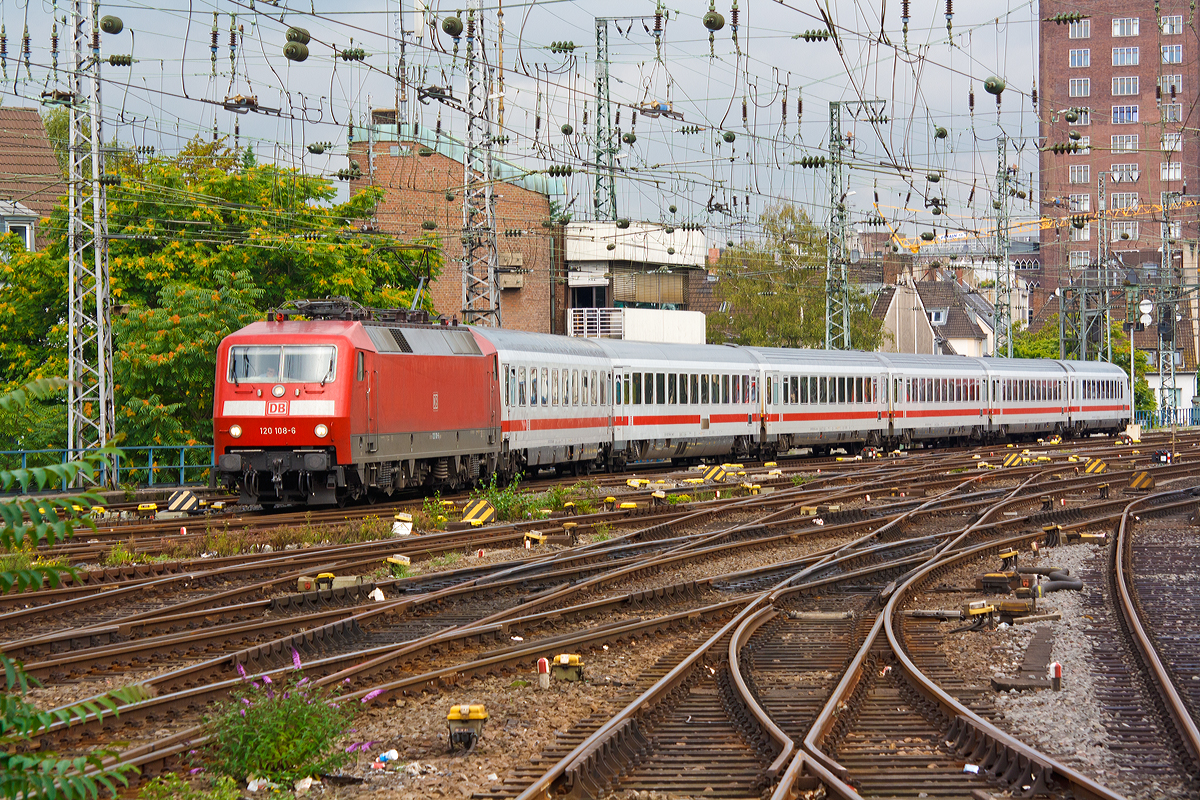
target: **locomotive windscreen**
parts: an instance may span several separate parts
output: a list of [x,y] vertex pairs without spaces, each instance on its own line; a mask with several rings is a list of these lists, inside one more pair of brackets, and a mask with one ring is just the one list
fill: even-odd
[[228,378],[229,382],[292,382],[315,383],[332,381],[335,376],[336,348],[331,346],[257,346],[234,346],[230,348],[230,360]]

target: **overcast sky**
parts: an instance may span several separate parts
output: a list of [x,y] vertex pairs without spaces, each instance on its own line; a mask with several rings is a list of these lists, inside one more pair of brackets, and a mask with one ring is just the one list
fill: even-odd
[[[702,222],[714,243],[754,235],[754,222],[765,206],[782,201],[800,203],[822,222],[828,201],[827,172],[790,166],[788,162],[825,152],[831,100],[884,99],[888,124],[844,118],[854,143],[848,198],[856,221],[870,213],[876,189],[884,215],[907,233],[946,227],[987,227],[997,166],[996,140],[1001,131],[1012,139],[1009,158],[1027,182],[1036,166],[1037,123],[1029,97],[1036,71],[1036,4],[960,3],[948,38],[944,1],[913,0],[906,49],[898,0],[880,2],[831,2],[829,9],[839,41],[806,42],[793,36],[824,27],[821,2],[742,0],[735,45],[729,0],[716,8],[726,20],[710,47],[703,2],[667,3],[659,47],[653,35],[655,4],[647,0],[598,3],[555,1],[504,5],[504,157],[533,170],[560,163],[576,167],[564,200],[583,218],[592,208],[593,175],[580,168],[593,157],[587,137],[595,128],[596,11],[616,19],[608,24],[613,98],[623,132],[629,132],[633,109],[651,100],[669,101],[684,120],[637,118],[635,143],[623,146],[616,192],[621,217]],[[465,8],[465,1],[434,2],[422,18],[406,0],[402,18],[395,0],[282,0],[277,5],[259,0],[164,0],[163,4],[110,3],[100,9],[124,20],[124,32],[102,37],[102,55],[133,53],[133,67],[104,67],[105,136],[170,153],[191,136],[233,135],[236,120],[241,146],[252,146],[258,157],[329,174],[344,166],[349,124],[364,121],[370,107],[394,107],[399,41],[405,41],[410,76],[423,85],[451,85],[460,98],[465,92],[463,39],[454,58],[454,41],[440,31],[440,20]],[[69,59],[68,6],[37,0],[0,0],[0,16],[7,34],[7,75],[0,98],[5,105],[37,105],[42,91],[67,87]],[[461,136],[466,125],[458,113],[436,103],[421,105],[410,90],[408,108],[416,122]],[[297,65],[281,55],[288,25],[304,26],[312,35],[309,60]],[[487,61],[499,65],[498,7],[490,2],[483,14]],[[279,113],[234,115],[219,103],[240,93]],[[982,86],[992,74],[1008,81],[1001,108]],[[51,25],[59,19],[60,48],[57,84],[52,66]],[[334,57],[352,43],[368,53],[362,64]],[[27,24],[31,41],[31,66],[19,63],[21,34]],[[935,218],[926,209],[926,197],[945,198],[949,213]],[[334,147],[321,157],[306,153],[306,143],[330,141]],[[242,29],[231,70],[230,22]],[[572,55],[551,53],[550,44],[574,41]],[[215,76],[211,47],[214,10],[218,29]],[[932,137],[938,125],[950,132],[944,141]],[[1033,214],[1028,203],[1013,213]]]

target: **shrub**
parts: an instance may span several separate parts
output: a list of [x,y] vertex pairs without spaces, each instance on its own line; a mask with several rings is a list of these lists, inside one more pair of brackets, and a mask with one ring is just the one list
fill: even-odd
[[253,776],[289,783],[302,778],[329,772],[345,764],[351,757],[336,744],[350,723],[354,712],[339,699],[338,691],[315,686],[303,675],[298,654],[292,651],[297,669],[285,678],[274,682],[267,676],[248,682],[217,707],[217,712],[205,721],[212,734],[206,762],[213,771],[240,780]]
[[242,793],[237,782],[233,778],[226,776],[205,776],[199,781],[204,788],[197,788],[174,773],[169,773],[156,778],[141,789],[138,795],[139,800],[240,800]]

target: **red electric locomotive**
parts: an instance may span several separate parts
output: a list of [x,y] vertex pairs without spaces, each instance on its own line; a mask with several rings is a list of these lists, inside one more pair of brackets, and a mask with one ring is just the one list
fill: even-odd
[[[218,348],[214,405],[214,439],[219,474],[228,488],[240,490],[242,502],[271,507],[280,503],[329,504],[368,496],[368,487],[385,487],[384,492],[430,482],[454,486],[492,471],[501,426],[497,416],[495,357],[483,353],[469,329],[448,324],[430,325],[423,312],[389,312],[385,315],[344,302],[304,301],[226,337]],[[288,319],[294,315],[315,318],[314,322]]]

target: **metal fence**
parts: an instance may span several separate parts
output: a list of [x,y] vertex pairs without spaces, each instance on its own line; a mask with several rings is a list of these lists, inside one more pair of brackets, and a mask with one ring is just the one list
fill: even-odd
[[[214,465],[213,447],[206,445],[123,447],[119,455],[114,458],[109,469],[115,470],[116,482],[120,485],[145,486],[165,486],[206,485]],[[88,451],[61,449],[0,451],[0,470],[25,469],[66,463],[73,458],[78,458]],[[61,489],[66,492],[69,488],[64,480]],[[109,482],[106,469],[103,482]]]
[[1151,411],[1134,411],[1134,422],[1139,425],[1145,430],[1168,427],[1173,424],[1180,427],[1200,426],[1200,408],[1190,407],[1191,408],[1163,409],[1158,409]]

